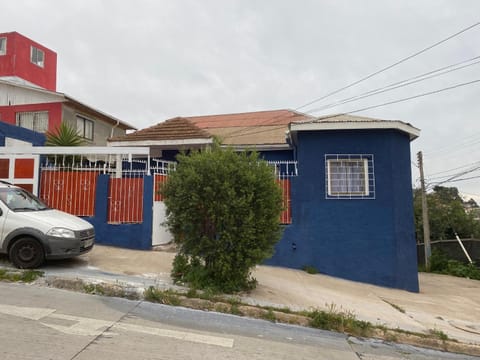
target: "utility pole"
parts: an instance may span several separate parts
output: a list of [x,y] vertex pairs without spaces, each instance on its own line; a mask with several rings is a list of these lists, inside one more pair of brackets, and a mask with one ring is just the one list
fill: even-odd
[[426,192],[424,175],[423,166],[423,156],[421,150],[417,154],[418,164],[420,175],[422,203],[422,211],[423,233],[424,245],[425,261],[425,265],[426,271],[430,271],[430,258],[431,254],[430,235],[430,229],[428,213],[428,208]]

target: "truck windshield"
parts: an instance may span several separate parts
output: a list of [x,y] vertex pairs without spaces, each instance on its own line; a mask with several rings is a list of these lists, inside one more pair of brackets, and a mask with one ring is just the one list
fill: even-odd
[[47,205],[46,205],[40,200],[36,197],[28,192],[20,188],[12,188],[0,188],[0,199],[10,210],[15,211],[35,211],[48,209]]

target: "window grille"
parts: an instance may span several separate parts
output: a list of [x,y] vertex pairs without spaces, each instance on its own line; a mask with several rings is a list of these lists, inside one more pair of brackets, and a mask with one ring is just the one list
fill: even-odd
[[375,199],[375,185],[374,176],[373,155],[363,154],[327,154],[325,157],[325,173],[326,199]]

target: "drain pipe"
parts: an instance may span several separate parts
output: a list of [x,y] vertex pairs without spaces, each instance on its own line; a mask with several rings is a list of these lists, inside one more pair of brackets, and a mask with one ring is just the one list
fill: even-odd
[[114,131],[119,125],[119,120],[117,120],[115,125],[112,127],[111,132],[110,138],[113,137],[114,133]]

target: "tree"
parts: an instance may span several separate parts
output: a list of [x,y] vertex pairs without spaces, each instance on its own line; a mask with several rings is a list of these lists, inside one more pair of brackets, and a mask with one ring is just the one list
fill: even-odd
[[[431,193],[427,194],[431,239],[434,240],[451,239],[455,238],[455,233],[464,238],[473,236],[477,237],[480,236],[480,223],[474,219],[473,213],[466,213],[464,203],[456,187],[448,187],[436,186]],[[414,189],[414,204],[415,222],[418,241],[423,241],[423,226],[421,214],[421,194],[420,189]]]
[[50,146],[80,146],[84,144],[84,139],[80,136],[78,134],[76,129],[68,125],[63,121],[54,131],[50,131],[45,134],[47,139],[45,145]]
[[250,288],[255,285],[255,280],[251,278],[251,268],[273,254],[274,245],[280,239],[281,231],[279,219],[282,208],[281,190],[275,182],[273,171],[267,163],[259,158],[256,152],[235,152],[231,149],[222,149],[217,143],[205,150],[188,155],[182,154],[177,157],[178,165],[161,190],[167,210],[167,218],[166,223],[171,232],[178,247],[178,253],[174,261],[172,273],[174,280],[190,283],[195,288],[212,288],[226,292],[231,292]]
[[[76,129],[68,125],[64,121],[53,131],[48,131],[46,134],[46,141],[45,145],[50,146],[80,146],[85,143],[84,139],[78,134]],[[80,161],[80,157],[71,155],[62,155],[62,165],[71,165]],[[48,161],[56,162],[56,156],[50,156]]]

